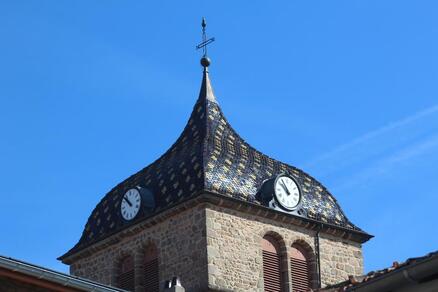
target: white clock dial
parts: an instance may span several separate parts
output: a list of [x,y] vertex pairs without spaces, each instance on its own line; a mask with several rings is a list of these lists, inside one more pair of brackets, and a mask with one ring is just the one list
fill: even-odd
[[121,213],[122,217],[126,220],[132,220],[138,213],[140,209],[141,202],[141,198],[140,193],[137,189],[133,188],[134,189],[129,189],[124,195],[122,198],[121,207]]
[[276,180],[274,188],[275,188],[275,193],[276,199],[281,206],[289,210],[294,209],[299,204],[301,197],[300,190],[298,186],[295,181],[291,178],[283,175],[284,176],[279,176]]

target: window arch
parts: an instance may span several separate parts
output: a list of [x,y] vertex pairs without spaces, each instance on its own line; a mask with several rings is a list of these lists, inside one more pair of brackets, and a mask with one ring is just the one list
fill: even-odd
[[134,261],[133,256],[129,255],[122,258],[122,259],[119,264],[119,272],[117,278],[117,286],[122,289],[130,291],[134,291],[135,287],[134,278]]
[[314,275],[315,263],[315,259],[311,247],[306,244],[308,243],[295,242],[292,246],[290,252],[291,279],[292,283],[292,292],[306,292],[311,291],[311,289],[315,287],[315,279]]
[[277,239],[270,235],[265,235],[262,240],[261,245],[262,249],[263,267],[264,291],[269,292],[280,292],[284,290],[283,288],[282,263],[281,249]]
[[159,271],[158,252],[156,246],[151,244],[144,249],[143,268],[142,272],[143,276],[144,286],[145,292],[159,292]]

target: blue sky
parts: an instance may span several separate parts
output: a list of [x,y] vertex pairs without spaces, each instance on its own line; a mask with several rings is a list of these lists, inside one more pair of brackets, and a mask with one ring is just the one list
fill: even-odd
[[211,76],[216,95],[227,118],[245,140],[268,155],[303,169],[321,181],[335,196],[351,221],[377,237],[364,245],[365,271],[390,266],[394,261],[422,255],[438,248],[438,235],[436,223],[438,146],[438,5],[436,1],[203,1],[42,1],[1,1],[0,6],[0,180],[1,188],[0,253],[62,271],[69,270],[55,259],[76,243],[94,206],[114,185],[153,161],[173,143],[185,125],[198,94],[201,80],[200,55],[194,48],[200,40],[200,18],[207,16],[209,34],[217,38],[209,51],[212,59]]

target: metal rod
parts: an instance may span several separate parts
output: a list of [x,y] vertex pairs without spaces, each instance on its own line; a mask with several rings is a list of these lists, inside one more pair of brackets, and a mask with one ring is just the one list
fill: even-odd
[[315,238],[315,245],[316,257],[317,281],[317,288],[321,288],[321,274],[320,257],[320,244],[319,240],[320,238],[319,236],[321,228],[322,230],[322,225],[320,225],[316,233]]
[[198,49],[206,47],[206,46],[216,40],[215,39],[214,37],[209,39],[205,41],[204,41],[196,46],[196,49]]

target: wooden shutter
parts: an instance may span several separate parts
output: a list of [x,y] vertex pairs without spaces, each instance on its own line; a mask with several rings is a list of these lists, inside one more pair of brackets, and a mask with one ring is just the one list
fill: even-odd
[[282,291],[281,266],[279,251],[278,247],[273,239],[269,237],[265,237],[262,241],[263,265],[264,291],[269,292],[278,292]]
[[145,252],[144,267],[144,272],[143,270],[144,278],[144,287],[146,292],[159,292],[159,267],[157,250],[153,247],[149,247]]
[[125,290],[132,291],[134,291],[135,287],[134,280],[134,263],[133,258],[132,256],[128,256],[122,260],[120,268],[120,273],[117,280],[118,284],[119,287]]
[[306,292],[310,291],[310,280],[309,262],[303,249],[297,246],[293,246],[292,248],[290,260],[291,266],[292,292]]

